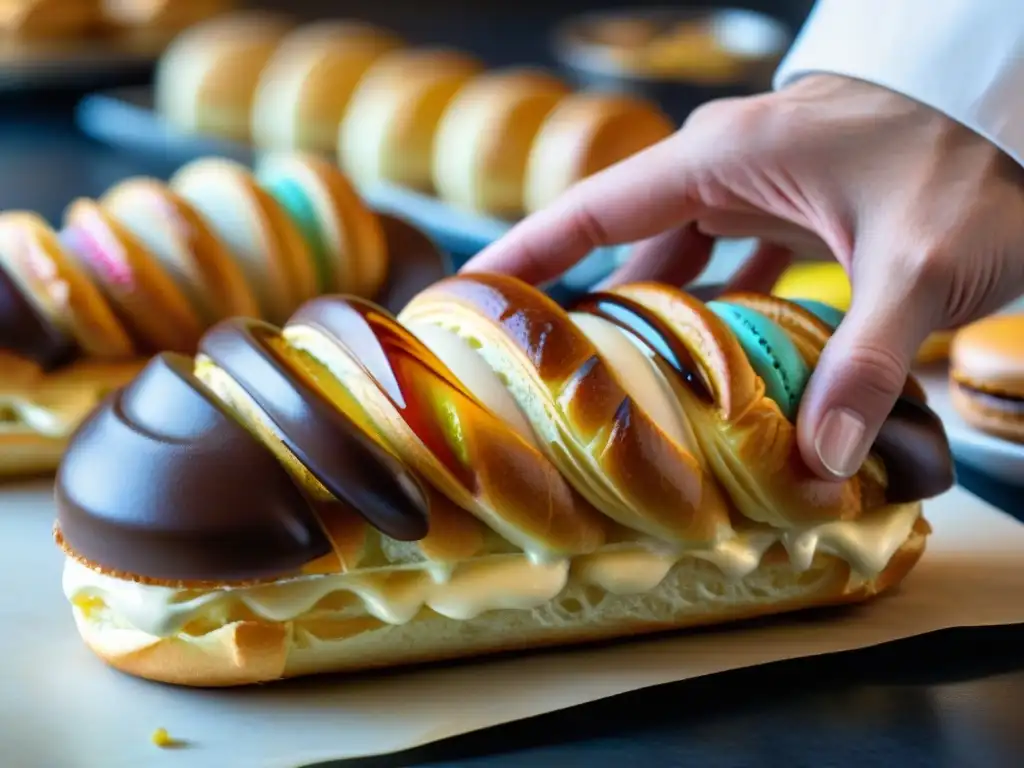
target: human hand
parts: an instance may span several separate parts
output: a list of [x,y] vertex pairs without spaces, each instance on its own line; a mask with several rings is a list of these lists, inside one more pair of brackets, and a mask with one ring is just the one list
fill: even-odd
[[728,290],[768,290],[798,251],[825,250],[845,267],[853,288],[851,307],[826,348],[805,393],[797,423],[802,458],[823,478],[847,478],[860,467],[903,386],[916,351],[932,331],[956,327],[993,311],[1024,292],[1024,171],[987,140],[930,108],[880,87],[836,76],[814,76],[775,93],[710,103],[697,110],[679,131],[666,140],[579,183],[548,208],[523,220],[506,236],[471,260],[461,271],[508,272],[536,285],[558,276],[598,246],[636,242],[631,259],[609,278],[609,284],[652,279],[684,286],[705,269],[715,237],[755,237],[760,246],[732,280]]

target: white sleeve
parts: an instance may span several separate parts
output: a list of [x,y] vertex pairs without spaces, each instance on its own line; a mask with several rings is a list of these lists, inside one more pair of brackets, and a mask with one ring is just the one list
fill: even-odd
[[819,0],[794,44],[775,75],[774,86],[781,89],[804,75],[819,73],[843,75],[879,85],[930,106],[985,137],[1024,166],[1024,2],[1020,0]]

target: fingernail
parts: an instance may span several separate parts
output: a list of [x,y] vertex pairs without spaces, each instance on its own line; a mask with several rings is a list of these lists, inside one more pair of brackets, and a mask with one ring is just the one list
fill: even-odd
[[854,412],[843,408],[836,408],[827,413],[818,430],[815,448],[821,462],[831,473],[839,477],[850,477],[858,471],[867,451],[863,444],[866,428],[864,420]]

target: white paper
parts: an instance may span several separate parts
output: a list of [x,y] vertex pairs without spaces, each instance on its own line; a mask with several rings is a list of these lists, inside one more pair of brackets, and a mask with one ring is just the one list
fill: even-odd
[[[1024,526],[959,488],[928,504],[925,512],[935,530],[924,558],[897,592],[871,603],[798,620],[784,616],[766,626],[685,634],[589,650],[553,652],[425,670],[351,678],[315,678],[259,687],[213,691],[178,689],[137,680],[110,670],[81,645],[60,587],[61,555],[51,542],[53,507],[48,486],[0,490],[0,627],[0,743],[5,765],[75,768],[159,766],[289,768],[316,761],[387,753],[645,687],[780,660],[856,649],[949,627],[1024,623]],[[189,744],[182,749],[160,750],[149,741],[160,726]]]

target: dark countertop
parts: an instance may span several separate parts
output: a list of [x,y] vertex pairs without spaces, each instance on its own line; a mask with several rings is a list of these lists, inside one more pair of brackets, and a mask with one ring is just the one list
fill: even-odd
[[[1024,627],[948,631],[864,651],[781,663],[653,689],[459,738],[400,755],[345,762],[344,766],[484,766],[559,765],[595,768],[633,763],[656,766],[763,767],[901,765],[993,768],[1024,765]],[[28,208],[56,221],[74,195],[96,195],[121,178],[136,174],[167,175],[174,169],[160,159],[129,156],[96,144],[75,132],[71,117],[74,96],[54,93],[0,101],[0,209]],[[992,483],[971,469],[960,467],[961,483],[969,490],[1024,520],[1024,494]]]

